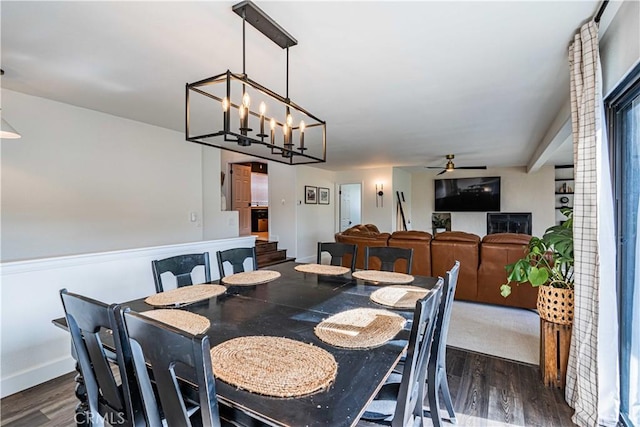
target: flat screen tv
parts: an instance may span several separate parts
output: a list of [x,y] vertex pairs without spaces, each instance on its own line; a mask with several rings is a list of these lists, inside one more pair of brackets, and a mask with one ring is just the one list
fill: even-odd
[[435,211],[483,212],[496,211],[500,211],[500,177],[480,177],[478,178],[467,178],[434,180],[435,184]]

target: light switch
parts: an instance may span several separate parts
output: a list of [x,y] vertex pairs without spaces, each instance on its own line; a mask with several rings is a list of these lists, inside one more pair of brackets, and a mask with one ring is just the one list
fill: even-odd
[[190,221],[193,222],[197,222],[197,213],[195,212],[191,212],[190,215]]

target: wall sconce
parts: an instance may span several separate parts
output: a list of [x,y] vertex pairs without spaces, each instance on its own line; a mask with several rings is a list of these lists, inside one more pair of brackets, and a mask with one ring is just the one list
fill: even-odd
[[377,184],[375,185],[376,191],[376,207],[383,207],[383,194],[384,196],[383,189],[383,184]]

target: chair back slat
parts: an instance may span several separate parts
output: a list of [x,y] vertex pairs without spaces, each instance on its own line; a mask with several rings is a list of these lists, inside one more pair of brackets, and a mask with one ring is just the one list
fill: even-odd
[[460,262],[457,260],[451,270],[446,273],[443,289],[443,296],[438,311],[438,319],[434,336],[434,344],[433,346],[431,364],[437,364],[444,368],[446,357],[446,345],[452,309],[453,303],[460,267]]
[[369,260],[371,256],[379,259],[381,263],[381,270],[393,272],[395,268],[396,261],[402,259],[406,261],[406,273],[410,275],[412,267],[413,249],[411,248],[381,246],[379,247],[365,247],[365,262],[364,266],[365,270],[369,269]]
[[422,405],[425,397],[426,377],[427,366],[436,323],[437,311],[442,295],[443,278],[439,279],[434,289],[435,295],[428,295],[424,298],[416,302],[411,332],[408,343],[405,366],[403,372],[394,415],[392,421],[392,426],[397,427],[414,425],[414,420],[419,419],[422,426],[424,419]]
[[221,278],[226,276],[224,265],[226,263],[230,264],[232,268],[232,274],[240,273],[245,271],[244,264],[247,259],[252,259],[252,270],[258,270],[256,250],[254,246],[249,248],[236,248],[216,252],[220,277]]
[[[143,423],[139,393],[133,379],[133,367],[130,348],[122,339],[122,332],[113,313],[117,305],[108,306],[102,302],[69,292],[63,288],[60,293],[75,355],[85,384],[90,414],[94,421],[101,416],[113,420],[117,420],[119,424],[130,426]],[[115,351],[115,360],[110,360],[100,335],[106,333],[111,330]],[[112,361],[117,364],[121,384],[119,385],[111,368]]]
[[322,253],[327,251],[331,256],[330,265],[339,266],[343,266],[343,260],[346,255],[351,255],[351,265],[349,266],[352,272],[355,271],[357,249],[357,245],[337,242],[318,242],[317,259],[317,264],[321,264]]
[[191,274],[194,269],[199,266],[203,266],[205,274],[205,282],[211,282],[209,254],[206,252],[201,254],[190,254],[180,255],[160,260],[156,260],[152,261],[152,267],[156,289],[156,292],[162,292],[164,289],[161,278],[162,274],[168,272],[173,274],[176,279],[177,287],[192,285],[193,282]]
[[[210,356],[210,347],[208,337],[203,335],[195,336],[125,309],[122,314],[133,353],[134,364],[143,397],[145,411],[150,425],[159,425],[163,413],[168,426],[183,426],[200,425],[210,427],[220,427],[220,421]],[[188,401],[182,393],[180,381],[187,381],[197,385],[199,409],[194,416],[202,418],[192,423],[191,414]],[[156,386],[159,402],[155,397],[148,372],[147,364],[149,364]]]

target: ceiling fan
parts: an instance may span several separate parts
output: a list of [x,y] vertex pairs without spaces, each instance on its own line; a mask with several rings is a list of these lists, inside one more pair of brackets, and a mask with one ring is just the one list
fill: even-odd
[[443,167],[434,167],[426,166],[426,168],[431,169],[442,169],[442,171],[436,175],[440,175],[446,172],[451,172],[457,169],[470,169],[485,170],[488,168],[485,166],[458,166],[457,168],[453,162],[454,157],[455,159],[455,154],[446,154],[447,164]]

